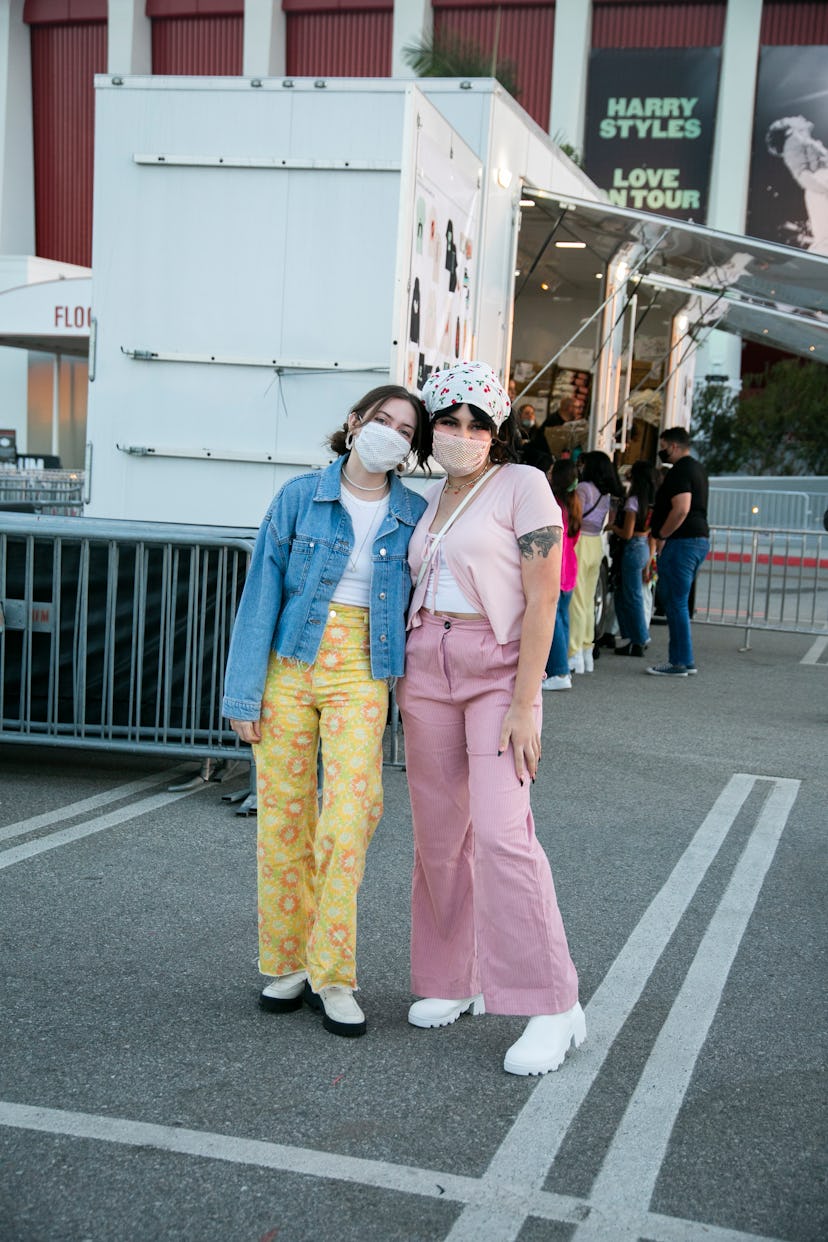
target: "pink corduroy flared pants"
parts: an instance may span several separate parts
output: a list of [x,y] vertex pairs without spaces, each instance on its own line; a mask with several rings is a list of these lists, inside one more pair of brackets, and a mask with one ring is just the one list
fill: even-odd
[[[548,860],[535,835],[528,776],[520,787],[510,749],[498,757],[498,741],[503,718],[512,698],[519,643],[498,644],[486,620],[450,620],[422,611],[422,625],[410,632],[406,652],[406,676],[397,683],[397,700],[403,717],[406,763],[413,815],[415,852],[412,899],[411,982],[414,995],[458,999],[482,993],[488,1012],[530,1016],[568,1011],[578,1000],[578,979],[569,951]],[[539,685],[536,709],[540,717],[541,695]]]

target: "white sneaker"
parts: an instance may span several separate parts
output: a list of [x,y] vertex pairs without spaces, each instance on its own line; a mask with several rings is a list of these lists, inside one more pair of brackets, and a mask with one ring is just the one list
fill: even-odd
[[585,670],[585,664],[583,651],[579,651],[569,658],[569,667],[571,673],[579,674],[583,674]]
[[306,971],[302,970],[279,977],[273,978],[260,994],[260,1003],[261,1007],[271,1012],[283,1013],[296,1010],[302,1007],[304,986],[308,976]]
[[594,672],[594,658],[592,648],[584,648],[582,652],[582,656],[584,668],[583,671],[588,674]]
[[408,1022],[413,1025],[422,1028],[444,1027],[453,1023],[464,1013],[470,1011],[475,1016],[485,1014],[485,1008],[482,994],[478,996],[459,1000],[436,998],[427,998],[414,1003],[409,1009]]
[[507,1051],[504,1061],[504,1070],[515,1075],[540,1075],[557,1069],[563,1062],[566,1054],[573,1042],[576,1048],[582,1044],[586,1036],[585,1016],[578,1002],[570,1010],[560,1014],[535,1016],[530,1018],[522,1036]]
[[354,998],[353,989],[344,985],[331,985],[321,988],[319,993],[313,992],[309,981],[304,988],[304,999],[308,1006],[317,1012],[322,1012],[323,1027],[331,1033],[347,1037],[356,1037],[365,1034],[367,1027],[364,1014]]
[[567,690],[572,688],[571,674],[557,676],[553,675],[547,676],[542,683],[542,690],[549,691]]

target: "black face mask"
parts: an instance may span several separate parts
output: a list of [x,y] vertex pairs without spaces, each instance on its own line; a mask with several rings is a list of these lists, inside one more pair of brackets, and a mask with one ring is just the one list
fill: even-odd
[[658,452],[658,457],[662,463],[669,463],[670,459],[670,454],[669,450],[665,449],[659,449]]

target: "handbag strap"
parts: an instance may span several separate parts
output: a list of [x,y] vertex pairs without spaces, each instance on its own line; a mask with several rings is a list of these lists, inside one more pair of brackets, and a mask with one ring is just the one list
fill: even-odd
[[431,545],[420,567],[414,589],[420,585],[440,542],[455,520],[459,517],[463,510],[469,503],[479,488],[499,470],[500,466],[496,465],[481,477],[450,516],[439,532],[433,537]]

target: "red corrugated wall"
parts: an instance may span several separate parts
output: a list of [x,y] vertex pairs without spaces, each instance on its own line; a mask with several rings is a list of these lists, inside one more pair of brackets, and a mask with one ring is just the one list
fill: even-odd
[[94,75],[106,71],[107,55],[106,22],[89,22],[81,24],[33,25],[31,31],[32,87],[34,144],[36,249],[38,256],[89,266],[91,257],[94,132]]
[[288,76],[334,77],[382,77],[390,75],[392,64],[392,43],[393,11],[390,6],[386,9],[321,11],[300,10],[285,3],[286,17],[286,69]]
[[658,0],[594,0],[593,11],[592,46],[596,48],[625,48],[700,47],[720,45],[723,38],[726,9],[724,0],[708,3],[681,2],[663,3]]
[[811,0],[807,2],[781,2],[777,0],[765,0],[762,16],[761,41],[763,45],[793,46],[798,45],[828,45],[828,3],[824,0]]
[[525,110],[546,130],[549,124],[554,26],[554,3],[453,4],[444,0],[434,0],[434,34],[450,33],[477,47],[487,56],[493,51],[499,8],[500,24],[498,43],[498,59],[510,61],[515,65],[519,90],[518,100]]
[[234,15],[200,15],[168,17],[152,17],[152,72],[161,75],[191,75],[240,76],[243,69],[243,16]]

